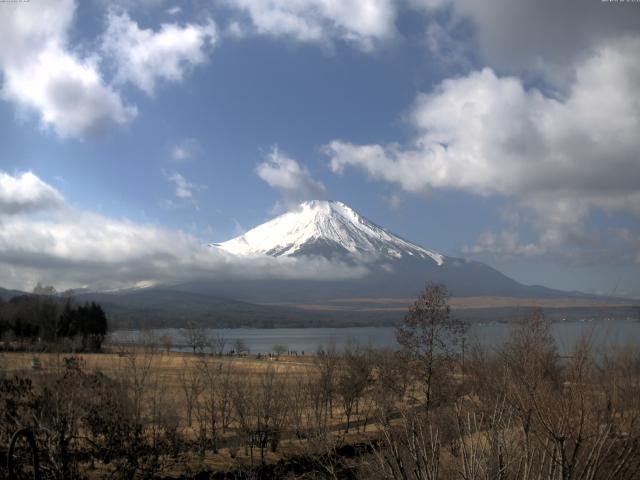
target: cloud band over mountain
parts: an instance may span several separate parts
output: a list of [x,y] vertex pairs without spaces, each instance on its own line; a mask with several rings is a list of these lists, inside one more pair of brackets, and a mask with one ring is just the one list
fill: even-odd
[[172,230],[149,224],[141,224],[125,219],[117,219],[91,212],[83,211],[67,204],[59,192],[30,172],[14,176],[0,171],[0,276],[3,280],[3,287],[31,289],[36,280],[62,288],[85,287],[103,289],[132,287],[138,284],[174,283],[202,279],[234,278],[239,279],[325,279],[356,278],[366,274],[366,268],[321,259],[257,257],[250,259],[242,259],[210,247],[194,236],[178,230]]

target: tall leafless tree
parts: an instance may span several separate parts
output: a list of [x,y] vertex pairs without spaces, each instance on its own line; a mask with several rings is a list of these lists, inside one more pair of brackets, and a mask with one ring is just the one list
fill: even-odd
[[194,363],[189,359],[185,358],[179,373],[179,384],[182,391],[185,402],[185,409],[187,417],[187,424],[190,428],[192,425],[192,419],[194,407],[195,407],[202,392],[202,373],[198,365]]
[[396,334],[397,340],[409,359],[416,362],[418,369],[418,379],[422,386],[424,398],[423,403],[427,412],[431,408],[433,400],[434,384],[446,380],[446,376],[451,372],[451,365],[455,346],[463,334],[465,329],[461,322],[451,317],[448,301],[449,295],[445,285],[427,284],[424,290],[409,308],[403,322],[398,328]]

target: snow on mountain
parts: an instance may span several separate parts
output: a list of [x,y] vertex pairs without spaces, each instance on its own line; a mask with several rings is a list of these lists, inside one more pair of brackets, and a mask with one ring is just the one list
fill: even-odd
[[407,241],[389,232],[363,217],[342,202],[313,200],[302,203],[298,207],[259,226],[238,237],[219,244],[212,245],[239,256],[250,256],[264,254],[274,256],[314,255],[332,256],[338,254],[349,254],[357,256],[399,259],[411,257],[434,261],[438,265],[442,265],[446,259],[443,255]]

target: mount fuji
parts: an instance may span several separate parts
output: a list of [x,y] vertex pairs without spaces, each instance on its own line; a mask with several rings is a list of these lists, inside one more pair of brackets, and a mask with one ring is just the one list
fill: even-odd
[[[412,297],[428,282],[445,284],[453,296],[490,296],[535,297],[566,296],[567,292],[560,292],[538,286],[525,286],[483,263],[447,256],[404,239],[375,224],[342,202],[317,200],[300,203],[289,211],[230,240],[209,245],[233,255],[249,259],[266,255],[276,257],[321,257],[327,260],[365,266],[369,274],[357,279],[328,281],[312,280],[228,281],[207,285],[205,290],[251,301],[278,303],[320,302],[340,298]],[[204,285],[193,285],[199,291]]]
[[342,202],[313,200],[301,204],[296,208],[237,237],[221,244],[211,244],[233,254],[247,256],[262,254],[277,256],[319,255],[328,258],[349,256],[362,259],[372,259],[376,258],[396,260],[404,258],[411,258],[434,261],[438,266],[444,263],[444,256],[434,251],[422,247],[405,240],[389,232],[363,217]]
[[[240,259],[248,275],[211,277],[180,284],[159,286],[113,293],[80,295],[85,300],[96,300],[105,306],[109,315],[123,325],[165,326],[182,324],[189,319],[217,326],[287,326],[368,325],[396,321],[427,282],[445,284],[452,296],[452,307],[470,319],[511,319],[523,308],[544,303],[553,307],[546,311],[560,318],[589,314],[594,298],[578,292],[563,292],[540,286],[523,285],[486,264],[445,255],[402,238],[377,225],[343,203],[315,200],[302,203],[289,211],[230,240],[209,245],[225,257]],[[282,258],[290,268],[306,268],[304,275],[295,279],[255,277],[251,273],[252,265],[258,265],[268,257]],[[356,276],[314,277],[317,263],[337,270],[346,266],[363,273]]]

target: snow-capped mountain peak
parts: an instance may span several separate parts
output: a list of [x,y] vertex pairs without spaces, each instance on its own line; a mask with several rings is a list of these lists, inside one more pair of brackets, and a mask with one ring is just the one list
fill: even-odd
[[338,254],[347,254],[398,259],[409,257],[415,257],[432,260],[439,265],[443,265],[445,257],[438,253],[404,240],[371,222],[343,203],[335,201],[313,200],[302,203],[292,210],[250,230],[243,235],[222,243],[213,245],[230,253],[241,256],[266,255],[276,256],[297,255],[314,255],[332,256]]

